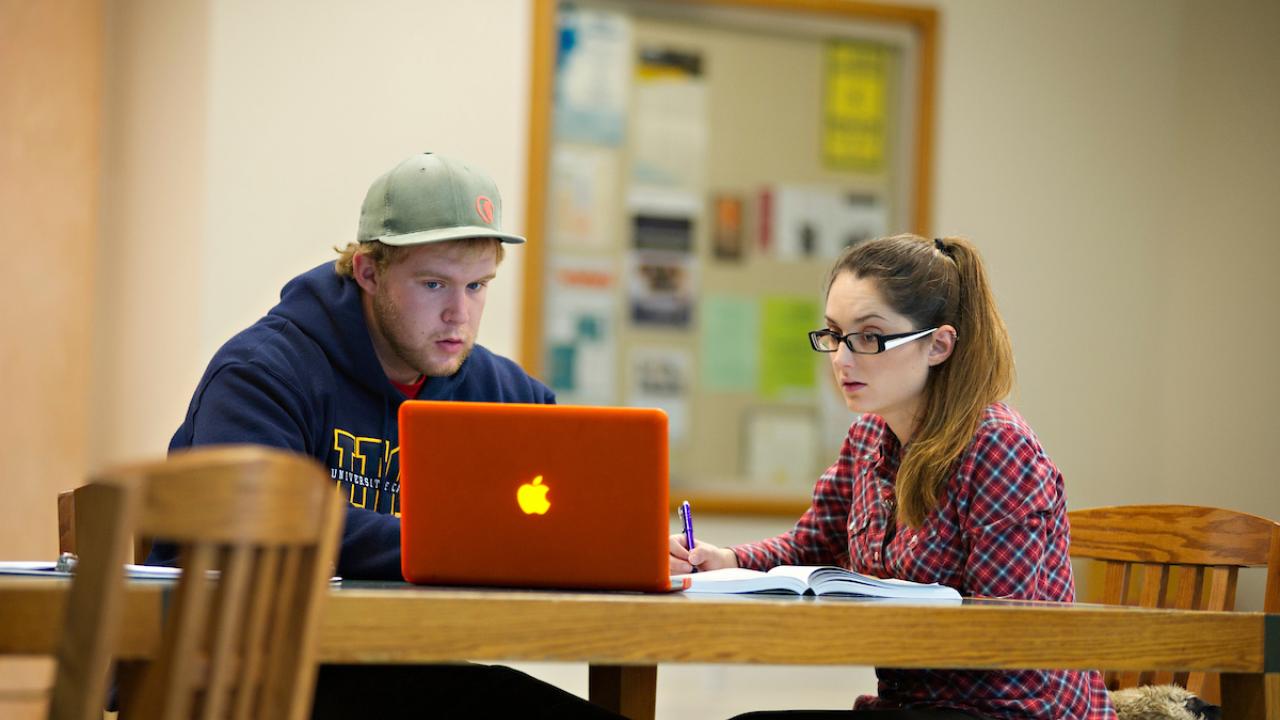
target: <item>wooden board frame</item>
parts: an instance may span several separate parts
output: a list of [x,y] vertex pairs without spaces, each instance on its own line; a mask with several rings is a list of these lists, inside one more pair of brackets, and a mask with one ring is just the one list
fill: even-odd
[[[546,234],[549,167],[552,143],[552,103],[555,68],[557,0],[534,0],[532,9],[531,76],[528,155],[526,171],[524,231],[530,241],[525,245],[519,350],[519,360],[527,371],[540,378],[544,370],[544,336],[543,321],[547,251]],[[838,0],[681,0],[682,5],[702,5],[712,9],[768,11],[800,16],[827,16],[838,20],[880,23],[910,30],[918,42],[918,75],[915,80],[913,136],[909,143],[911,226],[916,233],[928,236],[931,226],[931,203],[935,86],[939,23],[937,11],[931,8]],[[795,516],[797,502],[784,500],[737,499],[727,496],[708,495],[701,511]],[[670,0],[635,0],[638,5]]]

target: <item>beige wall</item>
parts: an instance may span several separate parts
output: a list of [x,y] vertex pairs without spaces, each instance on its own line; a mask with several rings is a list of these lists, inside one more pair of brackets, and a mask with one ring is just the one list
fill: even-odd
[[984,247],[1015,342],[1021,383],[1017,400],[1066,474],[1073,503],[1077,506],[1146,500],[1214,504],[1280,517],[1280,483],[1275,482],[1266,449],[1280,384],[1269,372],[1280,341],[1265,329],[1280,298],[1280,284],[1270,278],[1280,253],[1270,236],[1280,217],[1274,197],[1280,186],[1280,92],[1276,88],[1280,54],[1268,39],[1280,30],[1280,7],[1272,2],[944,3],[937,192],[937,230],[969,234]]
[[102,233],[96,304],[99,318],[94,339],[95,372],[92,396],[93,458],[97,465],[162,452],[181,415],[203,363],[197,356],[203,332],[199,321],[201,264],[209,236],[205,228],[207,181],[209,8],[203,1],[136,0],[109,3],[107,21]]
[[0,240],[10,253],[0,320],[4,336],[0,343],[0,435],[7,439],[0,457],[0,475],[5,497],[0,510],[0,546],[7,556],[50,557],[57,552],[56,525],[52,522],[56,491],[78,485],[86,470],[91,333],[100,165],[102,6],[94,0],[47,3],[0,0]]
[[[55,493],[79,484],[88,467],[88,404],[84,401],[89,391],[101,144],[99,134],[101,120],[103,13],[99,0],[62,0],[58,2],[0,0],[0,241],[11,254],[5,280],[5,300],[0,306],[0,399],[0,435],[7,440],[0,456],[0,484],[5,495],[0,507],[0,557],[53,558],[57,552]],[[4,658],[0,660],[0,718],[43,718],[41,687],[49,684],[51,665],[42,659]]]
[[1162,490],[1173,497],[1243,509],[1272,517],[1280,517],[1280,482],[1272,455],[1280,403],[1280,380],[1277,376],[1280,338],[1273,330],[1275,312],[1280,306],[1280,201],[1280,54],[1274,42],[1280,34],[1280,3],[1191,4],[1178,69],[1188,77],[1174,112],[1183,119],[1175,143],[1179,150],[1175,183],[1165,204],[1177,222],[1166,242],[1153,248],[1164,260],[1165,302],[1160,309],[1161,352],[1150,364],[1157,383],[1153,393],[1160,418],[1157,452]]

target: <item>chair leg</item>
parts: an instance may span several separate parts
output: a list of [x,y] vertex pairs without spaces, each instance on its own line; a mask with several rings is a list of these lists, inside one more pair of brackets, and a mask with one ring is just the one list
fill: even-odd
[[1230,673],[1221,674],[1222,716],[1234,720],[1280,720],[1280,709],[1273,704],[1268,706],[1268,687],[1274,685],[1276,676],[1267,676],[1260,673],[1238,674]]

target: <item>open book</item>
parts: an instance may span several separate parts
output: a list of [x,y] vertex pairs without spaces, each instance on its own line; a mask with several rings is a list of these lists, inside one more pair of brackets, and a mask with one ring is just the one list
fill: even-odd
[[733,594],[740,593],[805,594],[884,598],[958,601],[962,598],[954,588],[938,584],[922,584],[902,580],[876,578],[837,567],[821,566],[777,566],[765,572],[740,568],[728,568],[678,576],[690,580],[686,593],[708,593]]

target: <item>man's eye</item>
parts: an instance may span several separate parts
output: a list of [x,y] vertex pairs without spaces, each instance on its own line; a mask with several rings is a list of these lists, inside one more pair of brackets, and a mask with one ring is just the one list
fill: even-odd
[[478,290],[486,286],[485,282],[474,282],[467,285],[468,289],[473,291]]
[[439,281],[424,281],[423,286],[429,289],[437,289],[443,286]]

